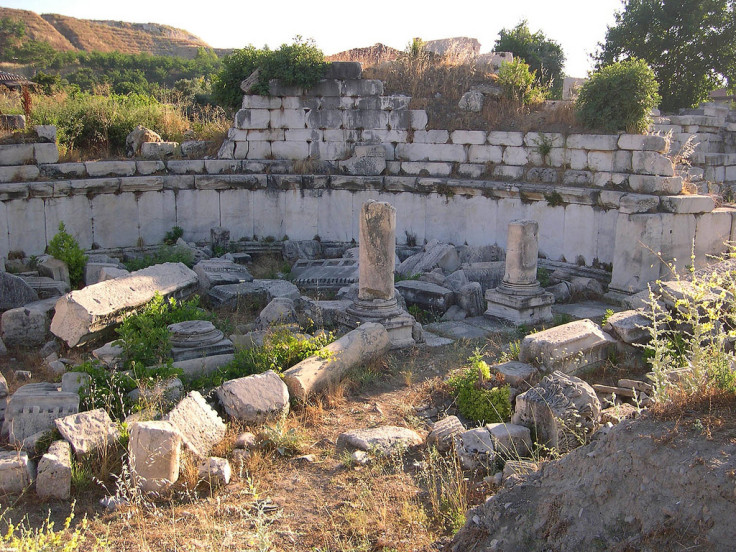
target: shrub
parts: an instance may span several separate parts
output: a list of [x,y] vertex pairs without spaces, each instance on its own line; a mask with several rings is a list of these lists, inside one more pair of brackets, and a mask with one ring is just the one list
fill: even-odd
[[469,419],[483,424],[488,423],[509,421],[511,413],[510,390],[508,385],[504,385],[498,376],[491,377],[489,365],[482,358],[482,352],[477,349],[469,359],[471,365],[450,379],[448,383],[454,395],[458,409],[463,416]]
[[544,93],[543,89],[535,85],[535,72],[529,70],[529,65],[518,59],[511,62],[505,62],[501,66],[498,73],[498,83],[501,87],[506,98],[517,101],[523,104],[531,104],[538,103],[544,100]]
[[319,350],[333,341],[335,337],[333,333],[322,332],[313,337],[300,334],[294,334],[287,328],[274,328],[265,336],[263,346],[241,349],[236,351],[234,359],[211,374],[191,381],[191,386],[198,388],[214,387],[228,380],[273,370],[279,373],[291,367],[301,361],[316,354]]
[[269,94],[269,79],[278,79],[282,84],[309,88],[316,84],[325,74],[327,64],[322,53],[311,40],[304,40],[298,35],[291,44],[282,44],[278,50],[272,51],[267,48],[259,49],[251,46],[235,51],[222,61],[222,66],[213,83],[213,96],[221,105],[236,108],[241,104],[243,94],[239,84],[259,68],[259,80],[252,90],[253,93],[265,95]]
[[174,226],[170,231],[166,232],[163,240],[164,244],[169,245],[175,245],[179,238],[183,236],[184,231],[182,227],[178,226]]
[[69,273],[71,284],[76,287],[80,285],[83,281],[84,269],[88,258],[80,247],[78,243],[66,230],[64,223],[62,221],[59,225],[59,231],[50,241],[47,249],[49,254],[55,258],[66,263]]
[[659,103],[658,86],[654,73],[644,61],[639,59],[631,59],[610,64],[593,73],[581,89],[576,102],[576,111],[582,123],[591,128],[604,130],[610,132],[622,131],[639,133],[645,131],[650,122],[650,112]]
[[168,325],[185,321],[207,319],[209,315],[198,307],[199,299],[195,298],[184,302],[180,302],[173,298],[166,300],[157,292],[151,301],[139,312],[129,315],[116,330],[120,338],[116,343],[122,347],[125,368],[135,370],[141,367],[164,363],[170,358],[170,348]]

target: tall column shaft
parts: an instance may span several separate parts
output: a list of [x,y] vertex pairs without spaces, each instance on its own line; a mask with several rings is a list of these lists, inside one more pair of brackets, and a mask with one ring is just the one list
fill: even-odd
[[394,298],[394,276],[396,211],[393,206],[385,202],[377,202],[372,200],[363,204],[360,214],[359,225],[359,300],[390,300]]
[[538,222],[531,220],[514,220],[509,223],[508,228],[505,268],[503,283],[514,286],[523,285],[535,285],[537,281],[538,239]]

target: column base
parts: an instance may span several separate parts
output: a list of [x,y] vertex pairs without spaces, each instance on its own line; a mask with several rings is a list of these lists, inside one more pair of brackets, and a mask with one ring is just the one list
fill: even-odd
[[495,289],[486,291],[487,311],[483,314],[487,317],[499,318],[510,322],[515,325],[536,324],[553,319],[551,307],[554,302],[554,295],[539,288],[535,295],[513,295],[501,286]]
[[391,343],[391,349],[396,349],[414,346],[416,342],[413,336],[413,329],[416,322],[413,316],[400,308],[396,300],[356,300],[339,318],[339,324],[346,329],[352,330],[364,323],[373,322],[382,324],[388,333]]

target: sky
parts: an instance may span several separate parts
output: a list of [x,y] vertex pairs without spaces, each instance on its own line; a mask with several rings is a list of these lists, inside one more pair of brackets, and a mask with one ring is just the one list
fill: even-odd
[[490,51],[502,28],[511,29],[522,19],[528,20],[531,31],[541,30],[545,35],[561,44],[567,59],[565,71],[569,76],[582,77],[593,67],[589,57],[604,38],[606,27],[614,23],[614,12],[622,8],[622,0],[467,0],[459,2],[428,0],[421,1],[289,0],[219,0],[213,3],[187,0],[128,0],[124,1],[98,0],[0,0],[0,6],[34,11],[38,13],[54,13],[87,19],[108,19],[142,23],[153,22],[185,29],[216,48],[239,48],[249,44],[259,47],[266,45],[275,48],[298,35],[313,39],[327,55],[352,48],[369,46],[378,42],[403,50],[413,37],[430,40],[460,36],[477,38],[481,43],[483,52]]

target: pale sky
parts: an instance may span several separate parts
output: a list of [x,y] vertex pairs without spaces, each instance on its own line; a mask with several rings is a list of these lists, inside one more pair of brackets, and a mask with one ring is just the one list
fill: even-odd
[[527,19],[532,31],[540,30],[562,45],[567,59],[565,71],[570,76],[583,77],[592,66],[589,56],[604,38],[606,27],[612,24],[614,12],[622,7],[622,0],[467,0],[458,2],[427,0],[423,1],[287,0],[219,0],[211,2],[184,0],[0,0],[0,6],[34,11],[38,13],[56,13],[86,19],[108,19],[142,23],[151,22],[182,28],[198,36],[213,47],[238,48],[250,44],[275,48],[297,35],[313,39],[327,55],[351,48],[369,46],[379,42],[403,50],[414,36],[427,40],[463,36],[477,38],[481,43],[483,52],[491,50],[501,28],[513,28],[522,19]]

